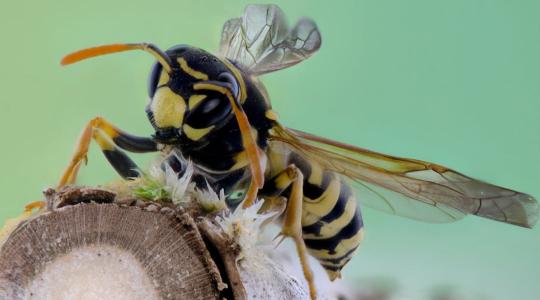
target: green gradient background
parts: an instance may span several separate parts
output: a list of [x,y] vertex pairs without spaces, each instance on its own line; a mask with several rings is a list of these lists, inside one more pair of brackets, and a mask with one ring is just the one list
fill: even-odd
[[[339,2],[277,1],[292,20],[305,15],[315,19],[323,34],[322,50],[303,64],[263,77],[276,109],[286,125],[383,152],[439,162],[475,177],[540,196],[539,175],[540,155],[540,1],[504,1],[456,0],[450,1],[414,0],[410,1],[345,1]],[[85,122],[99,114],[130,132],[149,135],[151,130],[144,113],[146,98],[146,78],[152,59],[144,53],[131,53],[98,59],[63,69],[58,63],[62,55],[82,47],[117,42],[151,41],[165,48],[178,43],[187,43],[211,50],[217,50],[221,25],[227,19],[241,14],[246,1],[167,1],[162,3],[100,0],[96,1],[4,1],[0,12],[2,45],[0,60],[0,133],[2,138],[0,187],[2,191],[0,221],[18,214],[27,201],[38,199],[43,188],[55,183],[70,155],[76,138]],[[414,300],[429,295],[435,287],[450,286],[472,295],[474,299],[538,299],[540,294],[540,229],[528,230],[473,217],[454,224],[434,225],[407,220],[366,209],[364,213],[367,235],[364,245],[345,271],[345,277],[352,281],[376,278],[393,280],[403,294]],[[90,153],[90,165],[81,171],[81,183],[96,184],[117,177],[95,146]],[[137,156],[143,164],[150,156]]]

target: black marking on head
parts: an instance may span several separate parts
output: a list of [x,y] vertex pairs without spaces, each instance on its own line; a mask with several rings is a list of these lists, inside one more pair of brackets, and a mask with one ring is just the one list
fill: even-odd
[[157,87],[161,74],[163,68],[161,64],[156,62],[152,67],[148,79],[148,94],[151,99],[154,95],[157,89]]
[[181,139],[181,135],[178,128],[172,127],[167,127],[165,128],[158,128],[155,133],[152,137],[155,141],[164,144],[176,144]]
[[193,48],[193,47],[190,46],[185,44],[180,44],[173,46],[165,51],[170,56],[172,57],[179,56],[185,52],[186,51]]
[[[229,72],[229,69],[216,57],[212,54],[202,49],[186,45],[178,45],[172,47],[166,51],[167,54],[171,59],[173,63],[173,67],[175,71],[182,71],[178,62],[178,58],[183,58],[189,67],[195,71],[201,72],[207,75],[209,80],[220,81],[219,77],[222,73]],[[188,74],[184,74],[186,78],[195,81],[195,79]]]

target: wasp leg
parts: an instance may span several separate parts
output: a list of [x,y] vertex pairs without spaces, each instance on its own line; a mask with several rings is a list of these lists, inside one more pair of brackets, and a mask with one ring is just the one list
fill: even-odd
[[311,299],[316,299],[316,292],[313,274],[308,263],[308,255],[306,246],[302,237],[302,228],[301,224],[303,196],[303,182],[304,178],[302,173],[295,165],[291,165],[274,177],[263,189],[262,193],[272,191],[273,196],[283,193],[290,185],[291,188],[286,209],[285,208],[283,224],[279,236],[284,238],[289,237],[294,241],[300,261],[304,276],[308,284]]
[[123,178],[128,179],[136,178],[141,174],[137,165],[122,151],[112,142],[110,138],[101,131],[95,129],[93,137],[100,147],[103,153],[109,162],[114,168]]
[[25,212],[30,212],[34,210],[35,209],[39,210],[43,209],[46,205],[46,202],[42,201],[35,201],[30,203],[25,206]]
[[243,208],[247,208],[251,206],[255,201],[256,200],[259,188],[255,182],[253,178],[252,178],[247,192],[245,198],[243,205]]
[[122,131],[101,117],[97,117],[87,123],[78,140],[76,148],[68,166],[65,170],[58,184],[57,189],[75,182],[79,168],[83,162],[87,163],[87,154],[91,140],[95,139],[109,161],[121,176],[125,178],[137,177],[139,175],[134,170],[138,169],[131,159],[128,158],[126,154],[118,149],[119,147],[128,151],[140,153],[158,151],[158,145],[150,138],[139,137],[131,135]]

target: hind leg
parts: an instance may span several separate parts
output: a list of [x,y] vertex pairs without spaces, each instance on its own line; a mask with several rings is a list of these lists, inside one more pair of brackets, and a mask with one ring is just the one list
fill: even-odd
[[305,278],[308,284],[311,299],[316,299],[316,291],[313,274],[309,266],[308,259],[308,253],[302,235],[302,227],[301,222],[302,214],[303,192],[303,174],[295,165],[291,165],[273,178],[262,190],[275,196],[282,193],[289,187],[291,187],[286,209],[285,208],[283,223],[281,231],[278,237],[284,238],[289,237],[294,241],[303,272]]

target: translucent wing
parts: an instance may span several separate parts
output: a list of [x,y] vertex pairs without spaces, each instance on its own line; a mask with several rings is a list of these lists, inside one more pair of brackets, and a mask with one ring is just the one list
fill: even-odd
[[491,219],[530,228],[537,222],[539,211],[538,202],[529,195],[493,185],[474,179],[442,166],[424,161],[395,157],[340,143],[292,129],[278,127],[273,130],[271,140],[286,145],[321,164],[325,168],[334,171],[351,179],[359,189],[359,200],[366,205],[399,215],[431,222],[449,222],[457,220],[468,214],[472,214]]
[[242,65],[248,70],[255,74],[262,74],[282,69],[296,64],[308,58],[320,48],[321,42],[321,36],[315,23],[309,19],[302,19],[290,30],[287,24],[285,16],[281,9],[275,5],[247,5],[243,17],[228,20],[223,26],[220,50],[220,54]]

